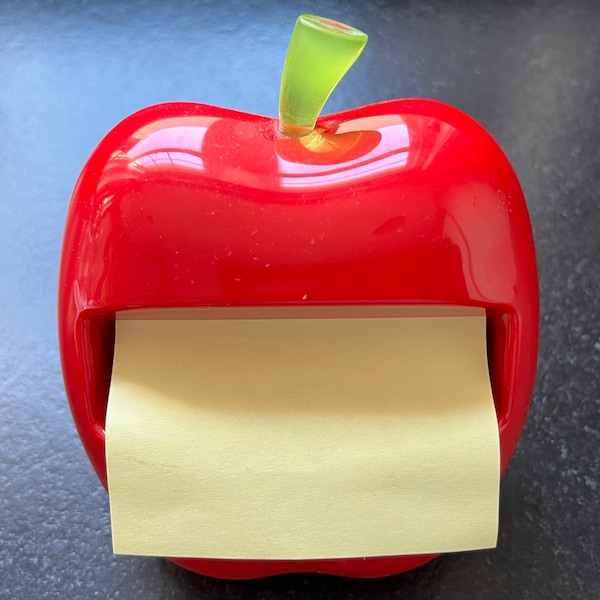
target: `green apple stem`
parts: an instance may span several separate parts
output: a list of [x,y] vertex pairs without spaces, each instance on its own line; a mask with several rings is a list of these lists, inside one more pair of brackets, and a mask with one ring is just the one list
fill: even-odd
[[292,34],[283,72],[280,96],[280,130],[284,135],[296,138],[308,135],[314,130],[316,121],[329,95],[361,54],[367,42],[367,35],[355,28],[321,17],[310,15],[302,15],[298,18]]

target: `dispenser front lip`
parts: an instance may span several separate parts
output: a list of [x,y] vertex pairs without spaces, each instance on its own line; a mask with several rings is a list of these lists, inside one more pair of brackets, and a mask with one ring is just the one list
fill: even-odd
[[[354,219],[331,190],[327,191],[328,208],[318,202],[276,202],[271,189],[252,196],[253,218],[230,221],[249,207],[241,186],[186,170],[170,183],[167,170],[154,171],[149,182],[122,152],[135,140],[142,140],[156,123],[168,124],[174,115],[205,116],[216,123],[215,135],[229,135],[240,126],[268,132],[274,129],[271,120],[196,104],[170,104],[151,107],[130,116],[108,134],[91,157],[78,182],[67,218],[61,263],[59,297],[59,338],[65,383],[74,419],[91,461],[105,487],[104,417],[114,342],[114,313],[127,309],[217,305],[344,304],[448,304],[483,307],[487,313],[492,386],[500,415],[502,472],[506,469],[525,420],[536,369],[539,310],[535,250],[524,199],[514,172],[499,147],[479,125],[455,109],[432,101],[406,100],[365,107],[323,119],[323,123],[373,118],[384,109],[388,116],[402,115],[410,139],[420,139],[400,172],[388,173],[378,184],[393,177],[397,186],[412,190],[448,186],[447,192],[431,191],[424,206],[420,197],[408,198],[408,206],[416,206],[414,214],[381,219],[380,227],[370,228],[363,218],[374,206],[383,212],[389,199],[377,196],[377,187],[362,178],[355,186],[360,210]],[[351,261],[331,260],[322,268],[309,242],[302,256],[307,264],[294,266],[287,255],[287,271],[273,261],[258,271],[250,256],[236,262],[236,248],[222,248],[222,274],[201,264],[207,248],[196,246],[197,240],[226,234],[247,244],[255,239],[253,221],[266,216],[270,205],[278,226],[298,216],[300,233],[294,238],[297,247],[314,232],[319,222],[331,223],[329,251],[336,251],[348,225],[359,234],[345,249]],[[248,577],[306,569],[348,575],[362,573],[356,560],[262,566],[238,561],[221,571],[218,565],[184,563],[190,569],[232,577]],[[225,195],[227,211],[217,228],[208,226],[205,217],[215,210],[215,194],[202,195],[204,212],[199,214],[196,188],[206,190],[209,183]],[[143,225],[140,210],[145,220],[162,217],[163,234],[183,236],[182,246],[165,245]],[[204,288],[184,286],[180,256],[187,256],[186,269],[208,275]],[[489,215],[483,219],[475,210],[466,228],[459,222],[466,214],[454,202],[462,194]],[[397,557],[377,575],[405,570],[431,557]],[[255,151],[268,187],[271,165],[259,151]],[[496,261],[471,262],[481,249],[496,253]],[[363,223],[371,241],[363,249],[369,259],[359,257]],[[287,252],[294,244],[283,244],[279,229],[271,244]],[[254,288],[239,287],[239,277],[253,276]],[[386,242],[401,229],[404,235],[393,239],[402,247],[397,252]],[[163,186],[165,202],[149,189],[155,183]],[[451,219],[428,214],[427,205],[437,208]],[[250,164],[247,180],[257,179]],[[306,215],[319,214],[312,223]],[[378,559],[363,561],[374,566]]]
[[[81,438],[102,483],[107,489],[104,445],[105,440],[104,421],[109,382],[108,372],[110,365],[97,363],[93,368],[94,356],[99,361],[112,359],[115,318],[122,310],[108,311],[96,309],[82,311],[75,323],[72,349],[78,348],[77,362],[81,370],[92,368],[94,374],[91,382],[97,385],[68,391],[71,405]],[[175,557],[168,559],[185,568],[212,576],[236,579],[253,578],[281,573],[304,572],[319,572],[352,577],[379,577],[414,568],[432,559],[436,555],[407,555],[394,557],[377,557],[345,559],[282,560],[278,561],[264,560],[184,559]],[[503,354],[514,352],[520,318],[515,312],[494,313],[499,307],[488,309],[488,331],[496,325],[506,326],[506,335],[511,341],[503,340]],[[522,414],[528,407],[519,405],[500,422],[500,438],[502,453],[502,473],[511,458],[506,455],[506,447],[512,438],[520,435]],[[513,372],[497,384],[501,386],[500,394],[512,393],[511,401],[520,401],[515,394],[518,390],[506,388],[519,379],[518,375]],[[65,364],[65,379],[69,383],[69,375],[77,375],[66,371],[78,368],[72,361],[69,368]],[[144,311],[140,306],[127,310],[133,312]],[[84,382],[80,379],[74,383],[83,387]],[[308,307],[300,305],[294,305],[300,310]],[[101,379],[102,395],[98,385]],[[488,339],[488,345],[493,347],[493,343]],[[63,360],[69,355],[67,351],[63,356]],[[151,310],[156,307],[145,307]],[[344,305],[354,307],[358,305]]]

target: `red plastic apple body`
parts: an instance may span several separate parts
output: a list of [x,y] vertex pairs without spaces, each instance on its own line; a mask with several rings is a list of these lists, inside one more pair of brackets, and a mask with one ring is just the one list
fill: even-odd
[[[176,103],[153,106],[128,117],[106,136],[88,161],[77,183],[67,220],[60,274],[59,313],[60,341],[66,387],[79,434],[102,483],[106,486],[104,427],[113,353],[115,312],[143,308],[216,306],[445,304],[484,307],[487,317],[489,368],[500,431],[502,472],[510,460],[525,420],[535,375],[538,332],[538,293],[535,252],[526,205],[516,175],[495,140],[472,119],[447,105],[425,100],[398,100],[359,108],[320,119],[311,141],[286,138],[279,133],[277,120],[199,104]],[[327,560],[285,561],[174,559],[178,564],[197,572],[227,578],[247,578],[287,572],[308,571],[362,577],[387,575],[410,569],[431,559],[432,555]]]

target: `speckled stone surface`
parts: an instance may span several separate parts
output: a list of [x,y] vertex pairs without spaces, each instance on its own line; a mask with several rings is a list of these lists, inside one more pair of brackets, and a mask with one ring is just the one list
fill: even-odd
[[[600,2],[375,1],[245,2],[44,2],[3,0],[0,4],[0,594],[2,600],[121,598],[125,599],[395,599],[591,599],[600,596],[600,147]],[[369,582],[314,575],[285,576],[249,582],[223,582],[188,573],[161,559],[112,556],[110,546],[108,501],[82,450],[67,408],[58,358],[55,322],[56,273],[64,219],[75,178],[94,145],[118,121],[143,105],[170,100],[195,100],[268,115],[276,114],[280,73],[292,24],[300,12],[314,12],[356,25],[370,33],[368,49],[328,102],[327,112],[395,97],[424,96],[454,104],[480,121],[500,142],[516,168],[528,200],[538,252],[542,301],[541,349],[537,384],[526,429],[502,485],[499,545],[495,550],[445,556],[411,573]]]

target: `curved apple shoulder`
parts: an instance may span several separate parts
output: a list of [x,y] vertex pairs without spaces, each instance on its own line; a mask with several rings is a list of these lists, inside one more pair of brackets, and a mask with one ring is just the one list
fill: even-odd
[[[280,135],[277,120],[199,104],[177,103],[152,106],[127,118],[108,134],[92,154],[77,183],[67,217],[60,270],[58,315],[61,356],[67,393],[79,434],[100,479],[106,488],[104,424],[112,364],[115,314],[123,310],[216,306],[421,305],[459,305],[486,309],[489,370],[500,429],[502,473],[506,469],[523,427],[534,382],[537,356],[539,305],[535,251],[526,204],[515,173],[497,143],[481,126],[455,108],[429,100],[398,100],[368,106],[321,118],[313,135],[294,140]],[[385,575],[413,568],[433,558],[429,555],[312,561],[267,561],[173,560],[184,567],[213,576],[241,578],[296,571],[310,571],[362,577]]]

